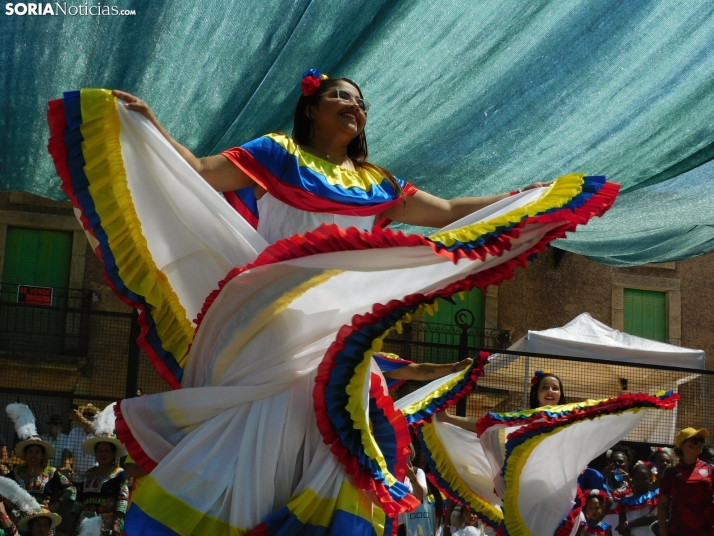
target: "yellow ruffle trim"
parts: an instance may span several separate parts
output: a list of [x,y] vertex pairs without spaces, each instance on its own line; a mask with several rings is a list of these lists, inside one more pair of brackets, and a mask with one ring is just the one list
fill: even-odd
[[471,372],[471,368],[467,367],[465,370],[460,371],[458,375],[444,384],[436,388],[419,401],[403,409],[402,412],[405,415],[411,415],[423,410],[435,400],[445,395],[456,387],[463,380],[465,376]]
[[108,245],[115,259],[120,278],[126,287],[135,294],[142,296],[151,307],[150,313],[163,348],[172,354],[179,366],[184,367],[195,330],[168,279],[154,263],[135,210],[124,167],[120,139],[120,122],[117,110],[117,101],[110,91],[98,89],[82,89],[81,94],[82,124],[80,128],[84,139],[82,146],[85,163],[84,169],[95,208],[108,239]]
[[355,372],[346,388],[346,392],[349,398],[346,408],[351,417],[354,427],[360,431],[361,443],[365,452],[369,457],[377,462],[386,479],[388,485],[392,486],[397,480],[387,467],[386,461],[372,433],[368,416],[368,408],[363,397],[366,382],[370,382],[370,372],[372,355],[381,351],[383,344],[383,339],[392,331],[403,333],[403,324],[411,322],[413,315],[420,314],[430,306],[422,304],[418,307],[415,312],[406,314],[390,328],[381,335],[373,340],[371,346],[363,355],[363,361],[356,367]]
[[381,185],[385,179],[381,174],[372,169],[360,167],[354,171],[341,166],[333,164],[325,160],[300,149],[298,145],[290,138],[283,134],[274,133],[264,136],[269,138],[285,149],[287,153],[297,157],[299,166],[308,168],[317,173],[324,176],[329,185],[347,188],[358,188],[366,192],[370,191],[372,187]]
[[472,491],[466,483],[461,478],[443,448],[437,434],[433,423],[425,423],[421,428],[422,437],[441,478],[447,482],[455,492],[457,492],[461,498],[467,501],[471,508],[485,516],[492,521],[499,523],[503,520],[503,515],[501,511],[492,504]]
[[555,208],[559,208],[565,205],[582,192],[585,174],[569,174],[555,180],[539,199],[511,211],[505,214],[483,222],[476,223],[459,228],[434,234],[429,236],[430,240],[437,242],[449,247],[459,242],[466,243],[472,242],[484,235],[520,222],[525,218],[535,216]]

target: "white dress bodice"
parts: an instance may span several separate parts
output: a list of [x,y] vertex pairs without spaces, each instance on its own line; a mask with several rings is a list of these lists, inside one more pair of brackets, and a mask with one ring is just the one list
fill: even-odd
[[362,231],[370,231],[374,224],[375,216],[351,216],[322,213],[309,212],[294,208],[278,200],[269,193],[265,193],[257,202],[260,217],[257,231],[267,242],[271,244],[281,239],[297,234],[302,234],[315,229],[322,224],[335,224],[344,229],[355,227]]

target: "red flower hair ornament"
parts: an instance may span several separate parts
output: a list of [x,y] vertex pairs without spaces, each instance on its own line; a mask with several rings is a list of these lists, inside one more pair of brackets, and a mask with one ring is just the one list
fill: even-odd
[[320,73],[317,69],[311,69],[303,73],[301,88],[304,96],[309,96],[315,93],[320,87],[322,80],[328,79],[328,76]]
[[553,374],[548,370],[537,370],[531,380],[531,385],[536,385],[544,375],[548,375]]

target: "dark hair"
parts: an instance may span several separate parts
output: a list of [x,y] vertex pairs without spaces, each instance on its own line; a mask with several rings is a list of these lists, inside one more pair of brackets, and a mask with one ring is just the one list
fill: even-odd
[[714,446],[712,445],[708,445],[704,446],[700,455],[700,457],[706,453],[707,453],[709,457],[714,457]]
[[[322,97],[338,86],[338,82],[345,82],[355,87],[362,98],[363,96],[361,90],[357,84],[348,78],[331,78],[321,81],[320,86],[314,93],[309,96],[301,95],[295,107],[292,137],[297,145],[309,145],[314,133],[312,120],[307,113],[307,107],[317,105]],[[360,167],[378,172],[385,177],[399,197],[404,197],[403,189],[392,173],[387,170],[368,161],[368,152],[366,135],[364,130],[347,145],[347,155],[356,167]]]
[[100,441],[96,443],[95,443],[94,447],[95,455],[99,445],[103,443],[109,444],[111,448],[115,456],[116,456],[117,452],[117,448],[115,444],[111,442],[107,441]]
[[42,451],[43,453],[43,457],[46,457],[46,450],[44,446],[40,444],[35,443],[31,443],[31,444],[26,445],[23,450],[23,454],[26,454],[28,449],[34,446],[35,446],[39,447]]
[[597,500],[600,504],[600,505],[604,507],[606,503],[606,501],[603,497],[598,494],[594,494],[596,495],[588,495],[586,498],[585,503],[586,507],[589,500],[593,499]]
[[652,451],[651,456],[650,454],[649,460],[653,462],[656,462],[657,456],[661,454],[666,455],[671,459],[672,457],[670,453],[665,450],[659,449],[655,449],[657,450]]
[[648,465],[645,463],[639,463],[630,469],[630,476],[634,476],[635,473],[639,471],[645,471],[651,475],[652,473],[652,468]]
[[567,400],[565,395],[563,386],[562,382],[559,377],[554,374],[550,373],[544,373],[539,377],[537,382],[531,385],[529,401],[530,409],[535,409],[541,406],[538,400],[538,391],[541,384],[544,379],[548,377],[552,377],[556,379],[558,383],[560,391],[560,398],[557,404],[567,404]]
[[632,450],[627,446],[623,444],[619,443],[614,445],[610,451],[610,455],[608,457],[608,463],[612,456],[617,453],[622,453],[627,459],[628,466],[632,467],[634,460],[634,455]]

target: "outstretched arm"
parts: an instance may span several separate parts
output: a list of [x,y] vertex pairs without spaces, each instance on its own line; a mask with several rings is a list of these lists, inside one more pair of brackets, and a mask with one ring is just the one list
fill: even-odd
[[473,417],[465,417],[455,416],[450,414],[445,411],[436,413],[436,419],[441,422],[445,422],[472,432],[475,432],[477,419]]
[[[380,215],[392,220],[406,224],[440,228],[450,224],[476,211],[486,207],[496,202],[509,197],[509,193],[492,196],[458,198],[451,200],[442,199],[422,191],[418,191],[413,195],[406,197],[403,203],[398,203]],[[527,186],[522,190],[527,190],[549,185],[550,183],[537,182]]]
[[198,158],[188,149],[175,140],[171,136],[158,121],[148,104],[137,97],[123,91],[113,90],[112,95],[125,102],[125,108],[139,113],[148,119],[196,172],[217,191],[231,191],[256,185],[251,178],[233,164],[224,156],[220,155]]
[[430,381],[467,368],[473,361],[471,357],[457,363],[449,364],[417,363],[413,363],[391,371],[383,372],[384,376],[391,379],[402,380]]

